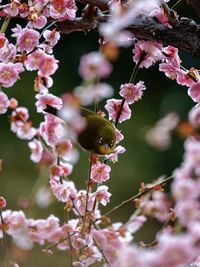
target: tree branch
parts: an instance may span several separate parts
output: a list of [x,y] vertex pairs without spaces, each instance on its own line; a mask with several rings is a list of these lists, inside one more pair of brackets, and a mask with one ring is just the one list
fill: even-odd
[[[173,28],[169,28],[168,26],[161,24],[155,19],[151,17],[147,17],[140,15],[135,19],[133,24],[128,28],[135,36],[136,38],[155,41],[167,45],[171,45],[180,49],[187,51],[196,57],[200,58],[200,26],[196,24],[193,20],[186,18],[181,18],[177,20],[175,25]],[[73,21],[68,21],[61,23],[57,24],[58,29],[64,34],[68,34],[75,31],[80,31],[87,32],[95,29],[99,27],[100,23],[107,21],[108,17],[107,15],[101,15],[99,16],[95,16],[92,21],[88,21],[82,18],[77,18]]]

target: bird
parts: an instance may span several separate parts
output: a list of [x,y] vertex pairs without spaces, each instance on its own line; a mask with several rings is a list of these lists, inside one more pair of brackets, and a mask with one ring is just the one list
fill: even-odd
[[[116,144],[116,131],[114,126],[109,120],[95,112],[88,109],[87,108],[79,107],[79,109],[81,117],[85,118],[86,122],[86,124],[84,128],[80,132],[77,139],[78,143],[83,150],[89,152],[87,153],[94,154],[100,156],[104,156],[109,154],[113,152],[115,148]],[[44,111],[53,115],[58,116],[58,110],[49,105],[48,104],[46,108]]]

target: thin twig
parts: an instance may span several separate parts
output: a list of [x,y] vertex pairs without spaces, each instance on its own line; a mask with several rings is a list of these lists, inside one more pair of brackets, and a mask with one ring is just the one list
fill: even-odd
[[171,180],[172,180],[173,176],[170,176],[158,183],[153,184],[151,187],[147,187],[142,191],[133,196],[126,200],[122,202],[118,205],[116,206],[112,209],[103,215],[102,216],[101,218],[96,219],[95,222],[102,219],[102,217],[110,215],[111,214],[118,210],[120,208],[136,199],[141,197],[142,196],[146,194],[152,190],[157,186],[160,186]]

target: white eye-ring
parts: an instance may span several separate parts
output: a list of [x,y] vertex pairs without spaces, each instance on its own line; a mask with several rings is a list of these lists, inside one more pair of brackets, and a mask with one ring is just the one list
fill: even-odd
[[101,136],[99,139],[99,144],[103,144],[103,138]]

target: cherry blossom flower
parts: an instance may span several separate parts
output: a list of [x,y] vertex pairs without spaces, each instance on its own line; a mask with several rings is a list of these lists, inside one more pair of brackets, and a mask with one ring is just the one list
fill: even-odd
[[34,81],[34,89],[35,91],[40,93],[41,94],[46,95],[44,94],[48,94],[48,88],[49,88],[53,85],[53,81],[51,77],[45,77],[37,76]]
[[91,179],[96,182],[99,183],[101,183],[107,181],[110,177],[109,173],[110,173],[111,170],[110,166],[107,165],[103,163],[97,162],[96,164],[92,164],[91,173]]
[[34,137],[36,133],[36,129],[33,127],[32,126],[32,122],[30,121],[28,121],[18,126],[16,133],[17,137],[21,139],[30,140]]
[[43,112],[43,111],[47,106],[48,105],[49,105],[59,110],[62,108],[62,102],[61,98],[58,97],[53,95],[54,94],[47,94],[43,95],[41,94],[37,94],[36,96],[36,100],[37,98],[38,100],[35,105],[36,105],[37,109],[37,112]]
[[40,29],[44,28],[47,23],[47,18],[43,15],[37,12],[33,12],[33,13],[29,15],[29,23],[26,25],[31,28],[32,28],[32,27],[36,29]]
[[50,17],[51,17],[56,20],[63,21],[67,19],[70,20],[74,20],[76,15],[77,8],[74,0],[58,0],[60,1],[55,0],[51,0],[50,3]]
[[0,49],[0,61],[5,62],[5,63],[12,62],[14,59],[16,55],[16,46],[11,43],[6,42],[6,44],[1,48]]
[[24,71],[23,65],[20,63],[12,63],[8,62],[10,63],[0,63],[0,85],[7,88],[13,86],[15,82],[19,79],[19,74]]
[[39,40],[40,36],[39,32],[36,31],[32,29],[24,28],[22,28],[20,34],[17,33],[12,35],[17,37],[17,46],[19,51],[23,51],[30,52],[39,45]]
[[192,126],[196,128],[200,127],[200,104],[197,104],[197,105],[193,107],[190,111],[188,117],[189,115],[189,120]]
[[60,182],[55,180],[56,179],[51,179],[50,182],[51,188],[54,195],[57,199],[59,201],[64,202],[68,202],[72,196],[72,198],[74,198],[76,194],[76,189],[74,183],[71,181],[69,181],[63,180],[61,184]]
[[44,37],[46,42],[47,42],[51,45],[50,46],[54,47],[56,45],[60,38],[60,33],[55,29],[51,30],[52,31],[48,30],[45,30],[43,34]]
[[118,162],[118,157],[119,155],[124,153],[126,150],[124,147],[119,145],[120,146],[117,146],[114,150],[114,152],[110,153],[111,154],[105,156],[106,158],[107,159],[108,159],[114,163]]
[[79,68],[79,72],[82,77],[87,80],[93,79],[97,76],[102,77],[100,78],[105,78],[109,76],[112,70],[112,66],[101,53],[97,52],[91,52],[91,53],[84,55],[81,58]]
[[120,88],[120,95],[125,98],[127,103],[130,104],[131,104],[137,101],[141,98],[143,94],[143,90],[146,90],[146,88],[143,81],[139,81],[135,86],[133,83],[126,83],[121,85]]
[[[99,84],[84,86],[80,86],[76,87],[74,91],[75,95],[79,98],[81,103],[84,105],[89,105],[96,101],[99,101],[105,98],[108,98],[112,96],[113,94],[113,88],[109,85],[105,83],[97,83]],[[90,97],[87,96],[89,95]]]
[[152,65],[157,61],[163,59],[162,49],[162,45],[161,44],[150,41],[138,41],[135,45],[135,46],[133,50],[133,55],[134,53],[133,60],[137,64],[140,60],[141,62],[139,66],[141,68],[146,67],[144,68],[148,68]]
[[9,7],[4,8],[4,12],[12,17],[16,17],[18,15],[19,9],[18,11],[20,3],[19,1],[14,1],[10,3]]
[[100,186],[99,185],[95,193],[92,193],[94,194],[90,197],[94,196],[97,202],[101,203],[104,206],[108,205],[107,204],[110,200],[111,193],[108,192],[108,187],[104,185]]
[[188,91],[188,95],[191,97],[194,102],[200,102],[200,82],[195,82],[197,83],[192,84]]
[[43,147],[40,141],[36,139],[33,139],[33,141],[29,142],[28,145],[31,150],[31,154],[30,158],[32,161],[37,163],[38,162],[39,162],[42,156],[43,152]]
[[2,114],[6,113],[7,109],[8,108],[10,103],[8,98],[6,94],[2,92],[0,92],[0,114]]
[[[107,104],[105,105],[105,109],[108,111],[109,115],[109,119],[114,121],[115,122],[117,117],[118,111],[121,104],[122,100],[114,99],[109,99],[108,101],[107,99]],[[131,111],[127,103],[125,102],[121,111],[119,118],[119,123],[120,123],[128,119],[130,119],[131,115]]]
[[30,71],[35,70],[37,70],[39,67],[39,63],[41,60],[41,59],[45,53],[43,50],[39,49],[37,49],[37,50],[28,55],[26,59],[24,64],[25,64],[26,69]]
[[6,204],[6,199],[4,197],[0,196],[0,209],[5,208],[7,203]]
[[63,121],[57,117],[52,115],[45,115],[45,121],[40,124],[39,130],[42,137],[48,145],[49,145],[54,148],[58,141],[64,137],[65,135],[65,130],[63,125]]
[[38,75],[43,77],[47,77],[53,74],[54,74],[58,67],[58,60],[55,59],[53,55],[51,55],[43,54],[40,59],[38,63],[38,67],[39,71],[38,70]]

